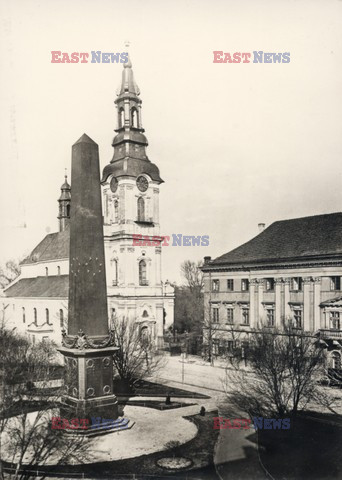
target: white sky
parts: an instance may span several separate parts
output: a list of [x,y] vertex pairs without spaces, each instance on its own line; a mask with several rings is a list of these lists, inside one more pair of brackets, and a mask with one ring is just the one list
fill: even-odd
[[[50,64],[52,50],[87,52],[98,50],[105,52],[123,52],[126,39],[131,41],[130,53],[143,104],[143,123],[149,143],[148,156],[159,168],[165,183],[161,188],[161,234],[210,235],[210,247],[165,247],[163,251],[163,278],[179,281],[179,265],[183,259],[201,259],[205,255],[217,256],[256,236],[258,222],[270,223],[281,219],[341,211],[342,93],[342,0],[287,1],[239,0],[163,0],[126,1],[1,0],[0,160],[1,164],[0,213],[0,261],[28,253],[49,230],[57,231],[57,203],[65,167],[70,170],[72,144],[85,132],[99,144],[101,167],[105,166],[113,157],[111,144],[116,117],[113,101],[121,79],[122,64]],[[213,49],[228,52],[291,52],[290,64],[213,64]],[[19,228],[26,221],[27,228]]]

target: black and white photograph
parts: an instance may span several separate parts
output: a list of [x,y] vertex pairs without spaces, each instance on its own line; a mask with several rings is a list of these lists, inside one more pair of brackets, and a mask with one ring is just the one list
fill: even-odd
[[0,480],[52,479],[181,480],[342,480],[342,0],[0,0],[0,182]]

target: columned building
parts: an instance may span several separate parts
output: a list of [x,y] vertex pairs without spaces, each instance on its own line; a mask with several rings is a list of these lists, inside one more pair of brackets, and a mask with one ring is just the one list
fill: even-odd
[[[104,169],[101,182],[103,186],[103,203],[104,233],[109,319],[113,316],[133,320],[142,332],[150,334],[158,345],[162,345],[164,332],[173,322],[174,300],[174,290],[169,283],[162,280],[161,257],[162,253],[159,212],[159,191],[163,182],[157,166],[149,160],[146,151],[148,143],[142,125],[142,103],[139,89],[135,81],[130,59],[124,66],[121,86],[115,103],[117,111],[117,128],[112,144],[114,151],[113,158]],[[7,316],[19,331],[27,333],[37,341],[48,338],[60,343],[62,328],[66,326],[68,298],[70,204],[72,200],[72,188],[65,177],[61,190],[58,213],[59,231],[46,236],[21,264],[21,275],[4,291],[8,301]],[[134,235],[147,235],[154,238],[150,246],[139,247],[134,240]]]
[[263,324],[270,328],[282,326],[284,320],[292,323],[294,327],[313,334],[320,338],[330,352],[330,366],[337,369],[341,364],[342,334],[341,326],[342,314],[342,213],[335,213],[275,222],[250,241],[227,253],[213,260],[207,256],[203,267],[205,288],[204,299],[205,305],[206,325],[211,325],[214,331],[213,338],[214,351],[218,354],[232,347],[233,339],[239,336],[239,330],[243,331],[245,335],[239,337],[246,340],[249,332]]

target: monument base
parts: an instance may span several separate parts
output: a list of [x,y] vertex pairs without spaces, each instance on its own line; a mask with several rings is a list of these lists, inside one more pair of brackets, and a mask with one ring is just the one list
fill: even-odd
[[98,349],[81,349],[60,347],[59,351],[65,356],[65,377],[64,381],[65,393],[61,400],[60,419],[62,426],[68,433],[94,434],[103,434],[128,425],[129,421],[123,423],[123,419],[118,420],[119,415],[117,399],[113,392],[113,355],[119,347],[109,347]]

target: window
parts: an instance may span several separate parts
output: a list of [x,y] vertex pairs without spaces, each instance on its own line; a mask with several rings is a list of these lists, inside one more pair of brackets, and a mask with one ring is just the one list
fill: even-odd
[[47,277],[48,275],[48,267],[45,267],[45,273]]
[[290,279],[292,280],[291,281],[290,288],[292,291],[302,291],[302,278],[300,277],[294,277]]
[[35,307],[33,310],[34,320],[34,322],[37,326],[37,310]]
[[116,317],[116,310],[117,309],[113,308],[111,310],[111,317],[112,319]]
[[22,307],[22,317],[23,323],[26,323],[26,318],[25,309],[26,308]]
[[119,219],[119,203],[117,199],[114,202],[114,222],[116,222],[117,223]]
[[213,339],[212,342],[213,349],[213,353],[214,355],[218,355],[219,353],[219,341],[220,343],[219,339]]
[[232,353],[235,347],[235,342],[232,340],[227,340],[225,341],[227,352],[228,352]]
[[61,273],[61,271],[60,266],[57,266],[57,275],[60,275]]
[[266,310],[267,326],[272,327],[274,326],[274,309],[272,308],[267,308]]
[[332,277],[330,278],[331,284],[330,289],[333,290],[341,290],[341,277],[335,276],[337,277]]
[[242,324],[245,325],[249,325],[249,309],[247,308],[243,308],[242,311]]
[[32,335],[32,341],[34,345],[35,343],[35,335]]
[[213,310],[213,322],[215,323],[219,323],[219,309],[218,307],[214,307]]
[[45,310],[46,314],[46,323],[49,324],[49,309],[46,308]]
[[142,316],[143,318],[147,318],[149,316],[147,311],[145,310],[144,309]]
[[340,328],[340,312],[330,312],[330,329],[337,330],[341,329]]
[[42,341],[43,342],[48,342],[49,338],[48,336],[43,336]]
[[70,217],[70,204],[67,204],[66,207],[66,214],[69,219]]
[[216,279],[212,281],[212,291],[215,292],[219,292],[220,286],[220,281],[217,279]]
[[234,289],[234,280],[232,279],[228,279],[227,282],[227,290],[229,291],[233,291]]
[[269,291],[275,290],[274,289],[274,278],[267,278],[266,281],[266,290]]
[[131,111],[131,117],[132,123],[132,127],[137,128],[138,128],[138,113],[136,109],[134,107]]
[[295,309],[293,315],[294,323],[294,327],[300,329],[302,328],[302,310],[300,309]]
[[139,197],[137,202],[138,212],[138,221],[145,221],[145,202],[143,197]]
[[112,271],[113,277],[112,285],[115,286],[119,285],[118,284],[118,262],[116,259],[112,259],[111,262]]
[[149,283],[147,283],[146,268],[146,262],[145,260],[141,260],[139,263],[139,285],[145,286]]
[[333,352],[331,356],[332,356],[332,368],[338,370],[342,369],[341,368],[341,355],[337,352]]
[[247,279],[242,279],[241,282],[241,290],[244,291],[248,291],[249,289],[249,280]]
[[60,309],[59,311],[60,327],[61,328],[63,329],[64,327],[64,316],[63,309]]
[[227,322],[228,324],[232,324],[234,321],[234,309],[230,307],[231,308],[227,308]]

